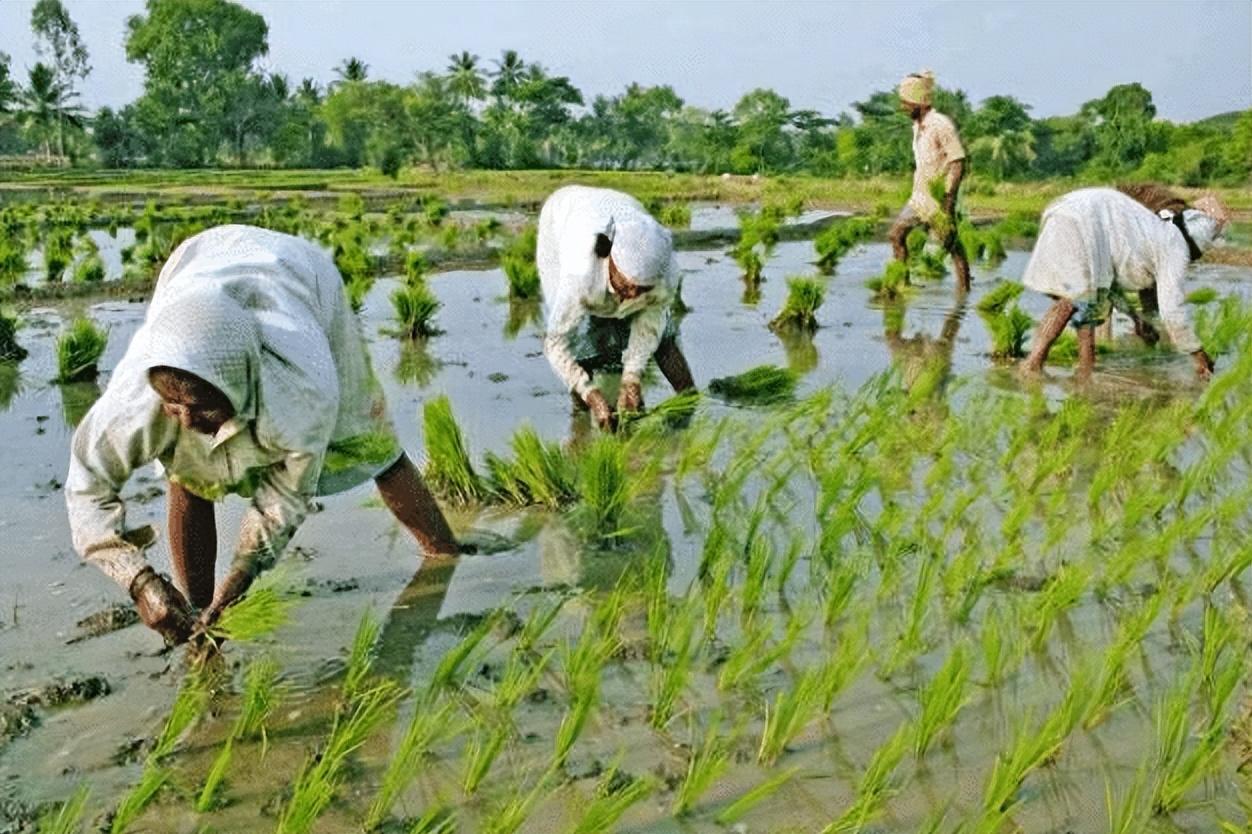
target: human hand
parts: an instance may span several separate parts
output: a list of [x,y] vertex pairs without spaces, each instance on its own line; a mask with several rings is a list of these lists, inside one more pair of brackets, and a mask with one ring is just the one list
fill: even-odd
[[1214,362],[1203,349],[1199,349],[1191,354],[1198,379],[1206,382],[1211,379],[1214,368]]
[[644,405],[640,381],[633,380],[623,380],[619,393],[617,408],[618,414],[638,413],[643,411]]
[[142,621],[164,638],[167,644],[172,646],[187,642],[196,623],[190,605],[180,591],[166,578],[149,566],[144,568],[132,581],[129,590]]
[[614,431],[616,427],[616,416],[602,393],[597,389],[593,388],[586,393],[584,400],[597,424],[602,429],[606,431]]
[[206,631],[216,623],[225,609],[239,599],[246,591],[252,582],[253,578],[248,572],[237,569],[232,569],[216,589],[212,603],[201,612],[197,622],[198,628]]

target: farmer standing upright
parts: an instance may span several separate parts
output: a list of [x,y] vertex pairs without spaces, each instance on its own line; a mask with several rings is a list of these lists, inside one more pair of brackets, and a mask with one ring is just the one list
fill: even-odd
[[[959,293],[967,292],[970,286],[969,261],[956,231],[956,203],[960,185],[965,172],[965,153],[955,125],[950,118],[932,109],[934,77],[929,71],[910,75],[901,81],[898,90],[902,109],[911,116],[913,136],[912,146],[915,164],[912,193],[893,225],[889,234],[895,258],[907,263],[907,237],[914,226],[923,225],[938,235],[944,248],[952,258]],[[932,194],[932,190],[942,193],[942,203]]]
[[617,412],[636,412],[642,409],[642,375],[654,355],[661,371],[677,392],[695,387],[691,372],[677,341],[676,323],[669,313],[680,282],[670,233],[633,197],[615,190],[568,185],[555,191],[544,204],[539,217],[536,257],[547,314],[544,353],[570,392],[589,408],[601,428],[612,429],[617,415],[593,380],[595,371],[620,365],[622,374]]
[[[326,254],[306,240],[254,227],[231,225],[213,228],[184,241],[163,267],[144,323],[136,333],[104,392],[75,431],[65,491],[75,549],[130,593],[144,622],[174,644],[190,637],[195,607],[206,625],[246,590],[258,572],[272,564],[305,518],[314,496],[337,492],[373,478],[386,505],[430,553],[452,555],[460,550],[443,514],[396,438],[337,268]],[[143,552],[156,535],[150,529],[128,530],[120,490],[135,469],[158,460],[168,480],[168,526],[173,565],[182,593],[148,564]],[[229,574],[215,590],[217,543],[214,502],[231,493],[250,498]]]
[[[1206,380],[1214,366],[1195,334],[1187,314],[1183,284],[1188,265],[1202,255],[1223,232],[1230,213],[1216,195],[1204,195],[1189,208],[1153,210],[1138,199],[1113,188],[1087,188],[1066,194],[1045,208],[1039,236],[1023,276],[1024,285],[1055,300],[1037,326],[1031,352],[1023,362],[1025,372],[1039,373],[1052,345],[1071,321],[1078,331],[1079,376],[1089,375],[1095,362],[1095,327],[1108,317],[1115,302],[1120,304],[1125,290],[1139,292],[1144,314],[1158,313],[1176,349],[1191,354],[1198,377]],[[1157,342],[1156,330],[1140,318],[1140,312],[1126,309],[1135,319],[1136,332],[1149,343]]]

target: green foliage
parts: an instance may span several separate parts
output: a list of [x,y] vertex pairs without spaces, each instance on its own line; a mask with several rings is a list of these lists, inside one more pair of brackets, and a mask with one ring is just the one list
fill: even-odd
[[814,240],[814,244],[818,257],[817,265],[822,272],[828,274],[834,271],[840,259],[861,242],[868,240],[875,234],[877,223],[873,217],[851,217],[836,222],[818,234]]
[[392,292],[391,300],[399,325],[399,333],[407,339],[430,336],[439,332],[433,323],[434,315],[442,304],[423,280],[406,284]]
[[820,279],[800,277],[787,278],[788,296],[783,306],[770,324],[770,328],[776,330],[795,330],[812,331],[818,328],[816,312],[825,299],[826,286]]
[[482,499],[485,493],[484,485],[474,469],[464,437],[452,411],[451,402],[445,394],[425,403],[423,410],[423,424],[428,458],[424,473],[424,477],[431,488],[443,497],[459,503],[471,503]]
[[781,212],[764,209],[757,212],[741,212],[739,216],[740,238],[729,253],[742,268],[745,279],[751,282],[756,282],[760,280],[763,267],[779,241],[779,231],[783,218]]
[[535,261],[537,230],[535,226],[529,225],[502,250],[500,258],[501,266],[507,278],[510,298],[522,300],[539,298],[540,282],[538,268]]
[[514,458],[507,460],[490,453],[486,457],[490,493],[498,500],[521,505],[536,504],[555,509],[573,501],[577,496],[575,466],[558,444],[543,441],[532,427],[525,426],[515,432],[511,442]]
[[902,298],[907,291],[909,282],[909,266],[903,262],[896,260],[890,260],[881,275],[866,282],[866,286],[872,291],[874,297],[880,300],[892,300]]
[[692,218],[692,211],[690,205],[683,203],[666,203],[657,214],[657,219],[668,228],[684,229],[690,226]]
[[254,586],[244,597],[224,610],[219,618],[208,630],[209,636],[219,640],[228,640],[232,642],[253,642],[267,636],[285,624],[296,604],[295,600],[283,597],[271,586]]
[[711,380],[709,384],[710,393],[727,400],[763,405],[778,403],[793,398],[798,379],[794,372],[771,365],[760,365],[738,375]]
[[40,817],[36,834],[77,834],[81,829],[85,814],[87,801],[91,792],[87,784],[81,784],[69,798],[57,807],[46,812]]
[[63,383],[92,380],[96,376],[98,363],[106,348],[108,336],[107,331],[97,326],[89,318],[81,317],[74,320],[59,336],[56,345],[58,376],[56,381]]
[[992,312],[980,310],[980,314],[987,323],[992,339],[991,357],[1003,359],[1016,359],[1024,356],[1024,346],[1026,338],[1035,321],[1015,303],[1008,307]]
[[28,352],[17,341],[18,319],[8,315],[0,308],[0,361],[14,361],[24,359]]

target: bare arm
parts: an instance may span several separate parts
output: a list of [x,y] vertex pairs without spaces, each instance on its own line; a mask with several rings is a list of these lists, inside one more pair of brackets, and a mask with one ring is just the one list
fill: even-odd
[[956,200],[965,171],[964,158],[954,160],[948,164],[945,182],[945,195],[942,209],[951,217],[955,218]]

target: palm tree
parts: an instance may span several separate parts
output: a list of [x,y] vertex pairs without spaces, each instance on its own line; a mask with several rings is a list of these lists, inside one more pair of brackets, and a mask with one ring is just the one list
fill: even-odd
[[18,120],[27,129],[41,137],[45,159],[51,159],[51,136],[56,135],[58,155],[64,156],[64,128],[66,124],[80,129],[84,122],[82,106],[72,102],[78,95],[69,90],[66,84],[57,81],[55,71],[44,63],[37,63],[29,72],[29,85],[18,93],[19,106]]
[[499,100],[507,96],[521,83],[526,64],[520,57],[516,50],[505,50],[502,54],[501,60],[495,61],[497,69],[493,74],[492,94]]
[[320,87],[314,79],[306,77],[300,83],[294,96],[303,103],[312,106],[319,105],[322,101],[322,91]]
[[342,62],[334,71],[342,83],[360,82],[367,81],[369,66],[357,57],[350,57]]
[[482,99],[486,93],[485,79],[478,67],[479,56],[463,51],[458,55],[451,55],[448,67],[448,90],[465,104]]
[[8,54],[0,51],[0,115],[10,112],[17,101],[19,92],[16,84],[12,79],[10,67],[10,58]]

